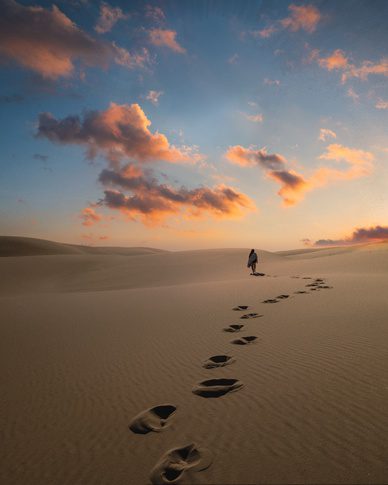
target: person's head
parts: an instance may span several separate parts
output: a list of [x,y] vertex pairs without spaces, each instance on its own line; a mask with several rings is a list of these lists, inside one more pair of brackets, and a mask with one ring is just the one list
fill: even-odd
[[250,253],[250,257],[255,251],[254,249],[251,249]]

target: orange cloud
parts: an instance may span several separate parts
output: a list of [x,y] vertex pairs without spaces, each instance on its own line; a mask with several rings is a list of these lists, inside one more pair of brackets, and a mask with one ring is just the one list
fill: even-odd
[[[342,71],[341,80],[344,83],[351,78],[356,78],[366,81],[370,75],[379,75],[388,76],[388,58],[383,58],[376,62],[368,60],[363,61],[358,66],[350,61],[350,60],[341,49],[336,49],[333,53],[326,57],[320,57],[320,51],[317,49],[311,49],[308,57],[308,61],[316,61],[319,65],[321,67],[330,71],[336,70],[338,71]],[[350,94],[351,97],[354,97]]]
[[282,169],[286,162],[287,162],[285,158],[278,154],[268,154],[265,148],[257,150],[250,148],[245,148],[240,145],[229,147],[225,157],[232,163],[242,166],[254,166],[258,165],[268,169]]
[[325,58],[318,58],[318,62],[320,66],[330,71],[335,70],[343,70],[347,69],[349,65],[349,61],[342,50],[337,49],[329,56]]
[[376,102],[375,106],[377,109],[381,109],[383,110],[388,109],[388,101],[387,101],[380,99]]
[[153,29],[149,31],[149,37],[150,41],[153,45],[158,46],[167,47],[177,53],[183,54],[187,52],[176,40],[177,32],[172,30],[157,29]]
[[313,5],[299,5],[291,4],[288,8],[290,11],[290,16],[281,20],[280,22],[283,27],[295,32],[295,31],[304,30],[309,33],[311,33],[315,31],[318,24],[321,19],[321,15],[318,9]]
[[287,29],[293,32],[303,30],[309,33],[313,33],[316,29],[318,24],[321,20],[322,16],[318,8],[313,5],[299,5],[291,4],[288,8],[290,12],[289,16],[263,29],[256,31],[252,31],[251,34],[255,37],[268,38],[273,34],[283,29]]
[[321,167],[317,169],[308,177],[302,175],[289,168],[287,160],[282,156],[278,154],[269,154],[264,150],[256,150],[252,148],[245,148],[238,145],[230,148],[225,155],[228,160],[235,164],[245,167],[260,166],[266,170],[267,176],[281,185],[278,195],[283,199],[283,205],[288,206],[294,205],[302,200],[307,192],[326,185],[337,180],[350,180],[369,175],[373,168],[374,155],[366,151],[354,149],[337,144],[331,144],[326,148],[326,152],[319,157],[319,159],[326,160],[330,160],[347,163],[350,166],[346,169],[336,169],[329,167]]
[[[178,189],[168,185],[160,183],[149,175],[145,176],[138,168],[134,169],[132,165],[128,165],[118,170],[110,170],[106,169],[101,172],[99,179],[104,186],[109,188],[104,191],[104,198],[98,203],[113,209],[119,210],[134,220],[139,220],[148,225],[160,224],[166,217],[183,212],[188,218],[203,218],[209,215],[215,218],[238,218],[243,216],[246,211],[250,211],[255,209],[253,202],[244,194],[231,187],[221,184],[212,188],[204,187],[189,189],[182,187]],[[128,196],[123,190],[131,192]]]
[[131,54],[126,50],[115,45],[95,39],[80,29],[57,7],[53,5],[51,10],[36,6],[24,6],[13,0],[2,2],[0,21],[0,53],[6,57],[15,61],[24,67],[32,70],[46,78],[55,80],[61,77],[68,77],[73,74],[75,67],[74,62],[78,60],[85,66],[95,66],[106,67],[112,61],[130,68],[142,65],[147,61],[143,51],[142,55]]
[[97,213],[96,213],[94,209],[90,207],[85,207],[81,212],[80,216],[79,217],[83,220],[82,225],[88,227],[93,225],[101,221],[102,220],[102,216]]
[[138,104],[122,105],[111,103],[108,109],[104,111],[87,111],[82,118],[78,116],[71,116],[58,120],[49,113],[40,113],[39,118],[37,136],[46,138],[54,142],[66,144],[79,144],[87,146],[87,155],[89,159],[94,159],[98,152],[102,152],[111,162],[116,162],[122,159],[129,158],[142,162],[161,160],[173,163],[181,161],[193,161],[194,159],[187,150],[180,150],[170,144],[166,136],[157,132],[153,134],[149,129],[151,122]]

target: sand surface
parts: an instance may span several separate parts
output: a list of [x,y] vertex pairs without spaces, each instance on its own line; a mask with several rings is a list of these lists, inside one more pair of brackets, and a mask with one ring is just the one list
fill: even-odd
[[[63,253],[63,248],[44,247],[31,250],[29,240],[16,252],[3,249],[0,241],[0,269],[0,336],[1,380],[0,421],[2,440],[0,483],[10,485],[149,484],[151,471],[169,450],[195,442],[200,454],[182,460],[179,483],[196,484],[315,483],[388,483],[388,244],[314,251],[304,250],[276,253],[260,252],[258,270],[267,276],[251,277],[245,267],[247,249],[238,249],[174,252],[162,252],[150,249],[86,251]],[[161,424],[157,416],[142,412],[163,404],[176,408],[161,430],[143,434],[128,429]],[[220,397],[204,397],[201,382],[216,379],[238,386]],[[212,356],[231,356],[233,363],[217,368],[204,368],[202,364]],[[258,338],[245,346],[230,343],[251,336]],[[222,330],[236,324],[245,326],[237,333]],[[249,309],[239,312],[231,309],[237,305],[249,305]],[[258,318],[240,319],[245,313],[258,313]],[[206,469],[196,472],[195,457]],[[317,283],[322,289],[309,286],[316,278],[325,280]],[[132,421],[141,412],[140,421]]]

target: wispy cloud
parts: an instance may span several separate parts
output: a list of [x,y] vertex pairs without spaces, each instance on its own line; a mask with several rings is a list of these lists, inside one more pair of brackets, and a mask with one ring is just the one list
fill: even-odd
[[337,136],[335,132],[329,129],[325,128],[321,128],[320,131],[318,140],[322,141],[324,142],[328,140],[326,139],[333,138],[337,138]]
[[380,110],[384,110],[388,109],[388,101],[382,99],[378,99],[375,105],[376,108]]
[[82,221],[82,225],[87,227],[92,226],[101,221],[102,220],[102,216],[95,211],[92,207],[87,207],[82,210],[80,215],[79,216]]
[[290,12],[288,16],[273,23],[262,29],[250,33],[255,37],[268,38],[278,31],[285,29],[294,32],[302,30],[310,34],[314,32],[322,18],[322,16],[318,8],[312,4],[304,5],[300,5],[290,4],[288,8]]
[[247,118],[246,119],[254,123],[262,123],[264,119],[263,115],[261,114],[245,114],[243,115]]
[[121,8],[117,7],[113,7],[106,2],[102,2],[100,6],[100,15],[98,19],[97,23],[95,27],[95,31],[101,34],[109,32],[119,20],[128,19],[129,15],[124,13]]
[[160,91],[150,90],[146,97],[146,99],[156,106],[159,104],[159,97],[164,94],[163,91]]
[[176,40],[177,32],[172,30],[156,29],[151,29],[149,32],[149,39],[151,43],[156,46],[162,47],[166,47],[177,53],[182,54],[186,53],[186,49],[181,46]]

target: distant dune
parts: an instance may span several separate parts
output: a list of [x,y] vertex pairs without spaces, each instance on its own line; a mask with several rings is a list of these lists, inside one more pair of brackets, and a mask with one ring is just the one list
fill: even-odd
[[143,247],[96,247],[81,245],[77,245],[62,243],[39,239],[25,237],[9,236],[0,236],[0,257],[19,256],[52,255],[63,255],[88,254],[95,255],[99,254],[104,255],[121,255],[130,256],[159,253],[168,252],[158,249]]

